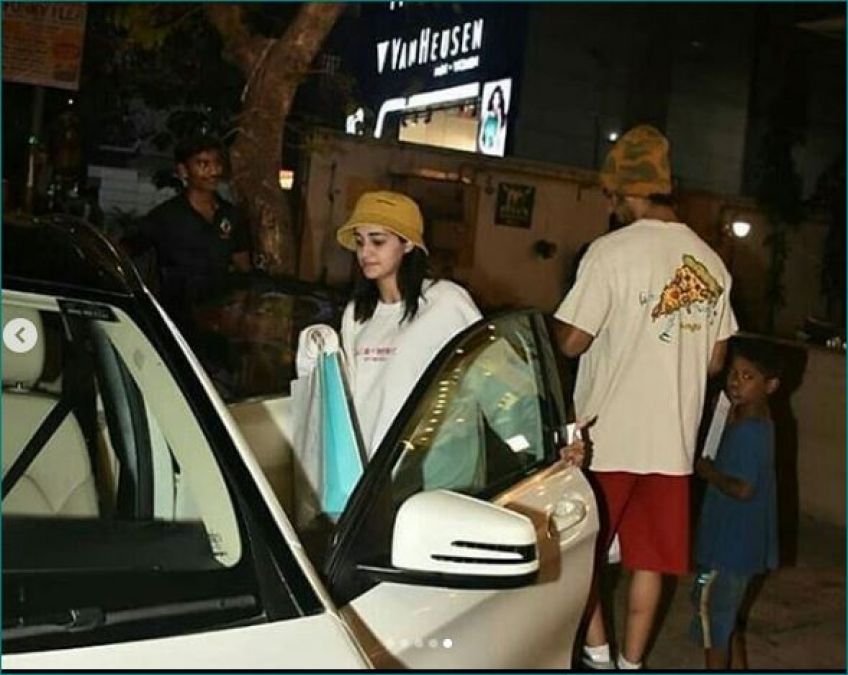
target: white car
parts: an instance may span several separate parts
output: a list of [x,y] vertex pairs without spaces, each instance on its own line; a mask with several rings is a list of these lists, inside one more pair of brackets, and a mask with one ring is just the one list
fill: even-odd
[[421,379],[365,471],[339,520],[298,532],[286,512],[296,508],[298,472],[290,453],[291,409],[285,395],[226,406],[178,332],[128,265],[97,232],[83,224],[46,219],[3,224],[3,669],[294,669],[327,668],[503,669],[570,668],[575,632],[585,605],[592,572],[598,517],[593,493],[581,472],[556,462],[566,415],[555,359],[542,316],[515,312],[471,327],[444,349]]

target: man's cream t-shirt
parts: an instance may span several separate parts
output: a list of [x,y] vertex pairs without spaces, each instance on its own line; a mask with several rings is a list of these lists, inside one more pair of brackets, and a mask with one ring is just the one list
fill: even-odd
[[386,304],[379,301],[371,319],[363,323],[355,322],[352,302],[346,307],[342,320],[342,345],[348,365],[352,395],[367,455],[371,457],[414,386],[434,356],[455,335],[482,317],[467,291],[450,281],[442,280],[436,282],[426,281],[415,319],[401,323],[405,303]]
[[704,399],[710,359],[715,342],[729,338],[738,328],[729,301],[731,278],[719,256],[685,224],[643,219],[596,240],[588,249],[580,265],[576,281],[554,316],[594,336],[591,346],[581,357],[575,388],[575,410],[579,420],[598,419],[590,431],[593,444],[591,470],[684,475],[692,473],[697,431]]

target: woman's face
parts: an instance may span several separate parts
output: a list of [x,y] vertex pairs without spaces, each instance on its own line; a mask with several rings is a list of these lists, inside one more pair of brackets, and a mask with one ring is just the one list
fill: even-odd
[[356,256],[364,277],[374,281],[378,281],[396,276],[399,269],[404,255],[413,249],[413,245],[392,232],[380,226],[374,225],[364,225],[356,228],[354,234],[356,245]]

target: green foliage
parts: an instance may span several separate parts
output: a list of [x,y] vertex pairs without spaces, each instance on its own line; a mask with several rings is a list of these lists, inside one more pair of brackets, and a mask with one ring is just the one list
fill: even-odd
[[[90,3],[80,103],[85,106],[84,116],[89,122],[89,136],[102,142],[125,146],[139,140],[150,140],[156,149],[165,150],[186,130],[185,120],[193,114],[195,127],[203,125],[222,135],[231,128],[233,119],[239,108],[242,77],[236,68],[224,61],[221,52],[221,42],[213,27],[206,21],[202,4],[164,3],[129,3],[112,4]],[[166,125],[151,123],[153,128],[140,128],[136,113],[140,105],[155,111],[186,111]]]

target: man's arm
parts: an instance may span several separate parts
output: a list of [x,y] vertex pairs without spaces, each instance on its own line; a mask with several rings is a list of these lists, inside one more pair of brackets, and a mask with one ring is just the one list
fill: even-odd
[[719,374],[723,368],[727,351],[727,340],[719,340],[714,346],[708,366],[708,376],[713,377]]
[[557,322],[555,328],[556,337],[560,349],[564,355],[570,358],[576,358],[585,352],[591,345],[594,338],[592,335],[570,324],[561,322]]

